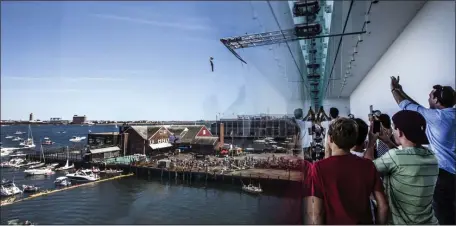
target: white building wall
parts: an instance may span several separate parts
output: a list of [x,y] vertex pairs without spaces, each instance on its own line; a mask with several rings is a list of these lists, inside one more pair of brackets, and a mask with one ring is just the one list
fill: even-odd
[[367,121],[369,110],[369,105],[373,105],[374,109],[378,109],[391,115],[400,110],[395,102],[390,90],[390,76],[396,76],[399,72],[400,78],[400,83],[406,93],[424,106],[428,106],[428,97],[433,85],[437,84],[455,86],[455,3],[452,1],[429,1],[422,8],[376,64],[350,96],[350,107],[351,111],[356,117],[360,117]]

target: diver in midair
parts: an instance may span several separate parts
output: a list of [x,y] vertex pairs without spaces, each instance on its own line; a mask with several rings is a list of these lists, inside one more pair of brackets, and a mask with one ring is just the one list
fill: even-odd
[[214,68],[213,59],[215,58],[211,57],[210,58],[211,69],[213,73],[214,72]]

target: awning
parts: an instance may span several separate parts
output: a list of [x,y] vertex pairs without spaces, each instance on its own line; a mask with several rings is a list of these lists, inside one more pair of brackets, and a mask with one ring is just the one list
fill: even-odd
[[121,149],[119,147],[115,146],[111,147],[103,148],[95,149],[91,149],[89,150],[91,154],[96,154],[109,152],[120,151]]
[[156,144],[150,144],[150,147],[153,149],[158,149],[172,147],[173,145],[169,143],[160,143]]

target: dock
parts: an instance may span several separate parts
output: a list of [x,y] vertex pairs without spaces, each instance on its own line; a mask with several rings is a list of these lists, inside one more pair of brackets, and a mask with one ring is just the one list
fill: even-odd
[[19,199],[12,202],[1,204],[0,206],[5,206],[9,205],[28,200],[44,196],[50,195],[55,193],[72,189],[85,186],[92,185],[98,183],[119,179],[132,176],[135,174],[131,173],[129,174],[116,176],[99,180],[91,182],[76,185],[54,190],[41,192],[36,193],[29,196],[25,198]]

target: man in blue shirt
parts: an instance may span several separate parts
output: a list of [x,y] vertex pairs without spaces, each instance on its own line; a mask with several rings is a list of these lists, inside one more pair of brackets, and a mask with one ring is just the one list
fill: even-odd
[[455,121],[456,109],[452,107],[456,104],[456,95],[454,89],[449,86],[434,85],[429,97],[429,104],[430,108],[426,108],[420,105],[406,94],[399,83],[399,75],[396,79],[393,75],[391,78],[391,91],[396,101],[402,110],[410,110],[418,112],[423,115],[427,122],[426,134],[430,143],[430,147],[437,157],[439,166],[439,174],[434,193],[433,200],[433,208],[440,225],[444,225],[448,224],[452,225],[456,224],[455,215],[455,208],[456,204],[455,200],[456,158],[456,126]]

